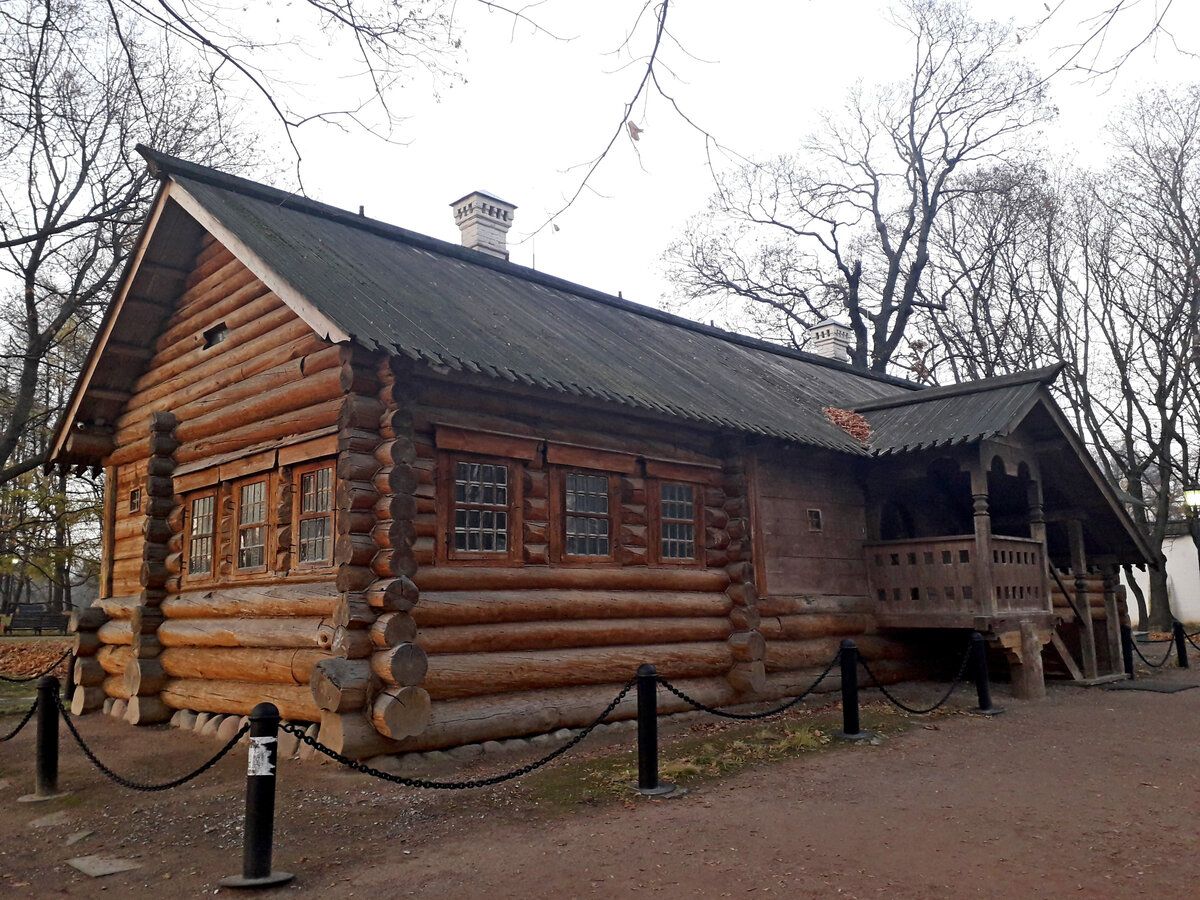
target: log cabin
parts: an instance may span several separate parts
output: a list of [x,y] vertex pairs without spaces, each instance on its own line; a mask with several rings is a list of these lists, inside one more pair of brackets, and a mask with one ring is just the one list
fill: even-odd
[[842,359],[848,334],[837,322],[821,323],[814,355],[695,323],[508,262],[504,239],[516,207],[479,192],[452,203],[462,247],[141,148],[161,187],[56,433],[50,465],[105,473],[101,598],[75,616],[75,714],[120,697],[131,724],[162,722],[180,709],[240,715],[268,699],[289,719],[320,724],[320,740],[353,757],[431,749],[586,725],[644,661],[698,699],[717,706],[790,697],[807,686],[850,636],[882,680],[896,681],[956,663],[972,628],[984,633],[1023,697],[1044,692],[1044,656],[1084,682],[1119,672],[1117,565],[1147,560],[1146,543],[1049,392],[1057,368],[935,389],[854,368]]

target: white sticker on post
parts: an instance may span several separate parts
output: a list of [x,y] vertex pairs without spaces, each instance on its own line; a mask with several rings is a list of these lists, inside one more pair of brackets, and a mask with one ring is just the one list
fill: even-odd
[[277,739],[273,736],[251,736],[250,741],[248,763],[248,776],[270,776],[274,774],[274,768],[270,761],[271,755],[271,744],[275,743]]

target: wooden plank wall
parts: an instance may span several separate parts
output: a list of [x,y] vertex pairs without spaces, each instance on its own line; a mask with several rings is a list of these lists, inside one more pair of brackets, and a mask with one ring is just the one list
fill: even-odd
[[[767,695],[783,697],[806,688],[835,655],[842,639],[853,638],[877,675],[895,680],[920,674],[906,641],[877,634],[874,601],[869,597],[864,546],[866,535],[866,512],[863,492],[853,477],[853,461],[820,450],[773,446],[761,448],[757,458],[758,509],[765,580],[757,606],[761,619],[759,630],[766,642]],[[820,509],[822,530],[810,530],[809,509]]]

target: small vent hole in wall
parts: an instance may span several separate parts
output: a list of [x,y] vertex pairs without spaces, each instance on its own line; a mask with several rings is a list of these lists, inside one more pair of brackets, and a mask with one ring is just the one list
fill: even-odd
[[221,343],[228,337],[229,330],[223,321],[204,332],[204,348],[209,349]]

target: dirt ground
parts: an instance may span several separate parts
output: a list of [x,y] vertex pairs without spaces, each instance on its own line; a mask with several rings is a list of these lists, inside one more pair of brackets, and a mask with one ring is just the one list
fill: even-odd
[[[1200,690],[1160,693],[1051,685],[1048,699],[1028,704],[996,692],[1008,712],[992,719],[969,715],[974,693],[965,687],[952,699],[949,712],[929,720],[900,716],[872,703],[863,723],[887,735],[874,743],[852,744],[829,738],[836,708],[807,712],[813,749],[730,773],[693,777],[681,796],[649,800],[612,785],[613,771],[632,772],[633,735],[615,732],[516,784],[466,793],[421,791],[379,782],[315,761],[287,760],[280,765],[274,866],[297,874],[292,884],[259,895],[295,897],[622,897],[632,895],[938,898],[1135,897],[1187,896],[1200,875]],[[163,794],[135,794],[106,782],[63,733],[60,784],[71,796],[38,805],[16,802],[33,787],[33,727],[0,748],[0,895],[17,897],[190,896],[223,893],[217,879],[240,872],[245,756],[240,748],[199,780]],[[215,752],[217,743],[168,728],[136,729],[100,715],[78,722],[87,741],[123,774],[165,781]],[[129,859],[141,868],[95,880],[65,864],[82,854]],[[709,728],[694,718],[665,727],[665,747],[684,747]],[[498,755],[443,774],[492,774],[526,760]],[[1200,670],[1167,670],[1154,679],[1200,686]],[[718,735],[726,747],[746,747],[736,729]],[[922,690],[905,684],[901,693],[916,702]],[[17,721],[0,717],[0,735]]]

